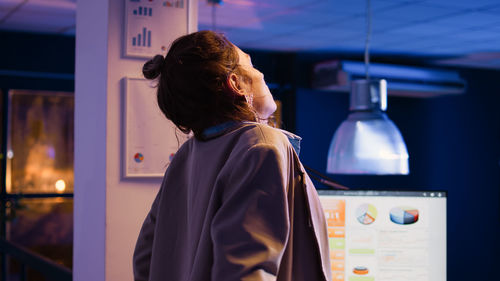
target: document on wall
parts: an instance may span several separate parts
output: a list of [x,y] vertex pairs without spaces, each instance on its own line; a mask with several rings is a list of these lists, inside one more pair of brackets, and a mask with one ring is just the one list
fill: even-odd
[[124,135],[123,173],[125,177],[162,177],[166,169],[181,145],[188,139],[188,135],[183,133],[169,120],[165,117],[159,108],[156,101],[156,88],[148,80],[141,78],[125,78],[124,109],[124,116],[123,137]]
[[165,55],[170,43],[177,38],[190,32],[189,28],[190,14],[190,6],[189,0],[126,0],[125,15],[125,20],[126,24],[124,40],[124,55],[128,57],[141,57],[150,58],[157,54],[161,54]]

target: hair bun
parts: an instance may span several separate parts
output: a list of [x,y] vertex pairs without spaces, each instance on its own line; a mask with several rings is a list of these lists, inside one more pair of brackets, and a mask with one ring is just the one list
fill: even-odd
[[151,59],[144,64],[142,71],[145,78],[149,79],[153,79],[157,78],[160,74],[164,64],[165,58],[161,55],[157,55]]

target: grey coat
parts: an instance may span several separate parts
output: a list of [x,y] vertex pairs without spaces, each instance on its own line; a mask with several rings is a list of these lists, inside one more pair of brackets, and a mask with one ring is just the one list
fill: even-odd
[[133,258],[134,280],[215,281],[257,280],[300,281],[331,281],[328,241],[325,218],[314,187],[286,136],[278,130],[265,125],[254,123],[244,123],[206,141],[200,141],[193,138],[181,146],[167,170],[160,190],[145,220],[138,238]]

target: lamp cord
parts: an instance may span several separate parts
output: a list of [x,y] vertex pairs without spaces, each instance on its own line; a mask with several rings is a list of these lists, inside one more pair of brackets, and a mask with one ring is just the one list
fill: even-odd
[[216,5],[217,5],[216,3],[212,3],[212,31],[216,32]]
[[319,182],[333,189],[342,190],[349,190],[349,188],[329,178],[323,174],[316,170],[311,168],[308,166],[304,164],[302,164],[307,171],[311,173],[309,176]]
[[369,52],[369,48],[371,36],[372,22],[371,5],[370,0],[366,0],[366,28],[365,49],[364,58],[365,64],[365,68],[366,80],[370,81],[369,66],[370,61]]

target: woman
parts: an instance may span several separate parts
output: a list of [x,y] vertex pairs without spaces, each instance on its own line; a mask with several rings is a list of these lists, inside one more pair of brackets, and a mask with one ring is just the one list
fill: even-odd
[[228,41],[224,36],[210,31],[201,31],[175,39],[165,59],[159,55],[144,65],[143,72],[147,79],[158,79],[157,103],[165,115],[184,133],[192,132],[195,136],[182,145],[167,169],[161,188],[141,229],[134,253],[134,280],[187,280],[191,281],[280,280],[301,281],[330,280],[329,254],[325,219],[314,187],[304,170],[287,136],[280,131],[263,124],[277,108],[261,73],[252,66],[250,57]]

